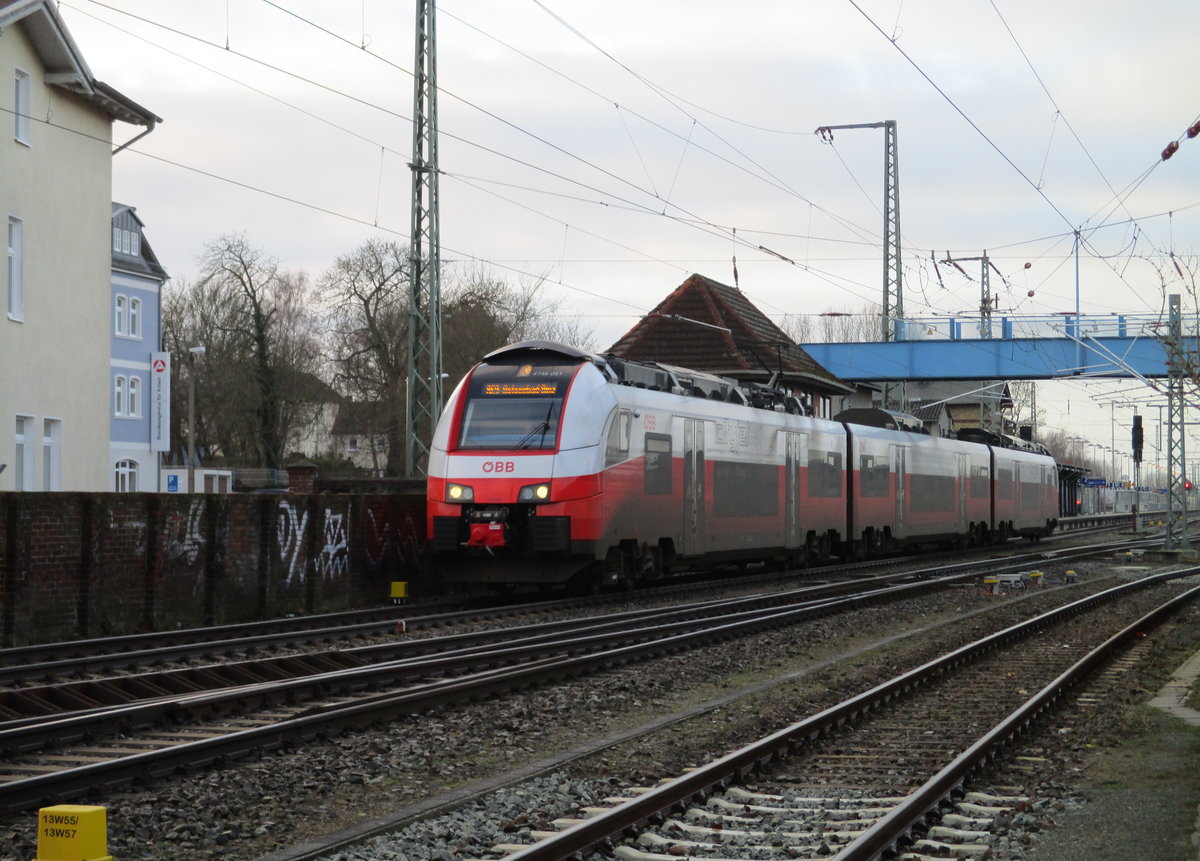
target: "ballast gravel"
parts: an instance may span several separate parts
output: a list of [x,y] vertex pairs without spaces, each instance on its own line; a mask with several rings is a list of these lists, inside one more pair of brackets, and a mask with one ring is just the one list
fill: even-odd
[[[108,807],[108,853],[116,858],[164,861],[254,861],[303,841],[357,825],[451,789],[466,786],[550,756],[567,756],[588,740],[600,738],[793,674],[796,679],[674,725],[668,735],[637,738],[592,756],[575,766],[568,764],[449,813],[406,824],[401,829],[325,856],[348,861],[487,858],[494,843],[525,842],[527,834],[634,784],[648,785],[809,714],[951,647],[1068,599],[1050,591],[1017,603],[1001,603],[973,588],[935,593],[881,607],[873,607],[476,704],[447,709],[266,754],[186,776],[159,779],[144,786],[79,801]],[[0,861],[25,861],[36,857],[36,813],[0,819]],[[992,612],[901,640],[851,660],[804,670],[832,657],[971,609],[994,606]],[[1016,836],[994,858],[1026,859]]]

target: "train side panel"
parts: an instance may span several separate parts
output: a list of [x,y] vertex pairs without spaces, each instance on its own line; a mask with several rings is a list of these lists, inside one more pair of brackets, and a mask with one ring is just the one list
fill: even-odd
[[854,455],[851,463],[852,535],[868,551],[909,544],[938,542],[975,543],[985,540],[990,517],[989,458],[986,446],[949,439],[877,427],[849,426]]
[[1058,508],[1058,481],[1057,468],[1051,457],[1015,449],[992,447],[995,521],[994,528],[1001,537],[1013,535],[1036,538],[1049,534],[1057,526]]

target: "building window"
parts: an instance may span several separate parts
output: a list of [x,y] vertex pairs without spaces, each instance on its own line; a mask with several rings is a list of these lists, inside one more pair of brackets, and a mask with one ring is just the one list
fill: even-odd
[[128,381],[126,377],[122,375],[115,376],[114,395],[114,415],[120,417],[126,415],[126,405],[128,389]]
[[128,379],[127,416],[132,417],[140,417],[142,412],[141,407],[141,378],[132,374]]
[[121,252],[121,236],[122,230],[118,226],[114,225],[112,230],[113,232],[113,252]]
[[7,234],[7,312],[10,319],[19,321],[23,320],[23,220],[9,215]]
[[351,453],[358,453],[358,442],[356,438],[349,438],[347,445],[347,451]]
[[115,488],[117,492],[138,492],[138,461],[130,459],[119,460],[115,465]]
[[43,443],[43,491],[61,491],[62,420],[46,418],[44,422]]
[[122,295],[118,295],[115,300],[114,322],[116,335],[123,336],[127,334],[127,326],[126,322],[128,301],[126,297]]
[[33,416],[17,415],[15,425],[14,478],[14,490],[31,490],[33,478],[32,448],[30,444],[29,436],[33,431]]
[[129,308],[127,334],[132,338],[141,338],[141,303],[140,299],[131,297],[128,302]]
[[15,106],[14,115],[15,120],[14,131],[14,137],[20,144],[31,145],[31,81],[29,73],[17,68],[14,81],[15,97],[14,102]]

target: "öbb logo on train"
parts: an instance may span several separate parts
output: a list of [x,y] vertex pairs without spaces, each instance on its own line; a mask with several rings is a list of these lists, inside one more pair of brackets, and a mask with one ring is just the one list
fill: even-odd
[[485,473],[511,473],[515,471],[515,461],[485,461],[482,468]]

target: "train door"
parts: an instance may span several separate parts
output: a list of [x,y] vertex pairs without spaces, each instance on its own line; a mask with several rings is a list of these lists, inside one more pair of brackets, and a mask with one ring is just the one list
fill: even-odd
[[958,473],[957,490],[957,531],[961,536],[967,532],[967,508],[968,490],[970,482],[970,455],[963,453],[957,453],[957,469]]
[[800,487],[799,472],[801,464],[806,463],[805,446],[805,435],[792,432],[784,433],[785,441],[785,524],[784,547],[799,547],[804,539],[800,524],[800,508],[799,491]]
[[895,490],[894,494],[895,504],[894,529],[893,536],[898,539],[902,539],[907,535],[906,522],[907,472],[906,467],[906,446],[892,445],[890,449],[891,470],[895,480]]
[[701,555],[704,551],[705,514],[704,509],[705,503],[704,474],[705,470],[704,451],[704,424],[702,420],[684,419],[684,522],[683,555]]

